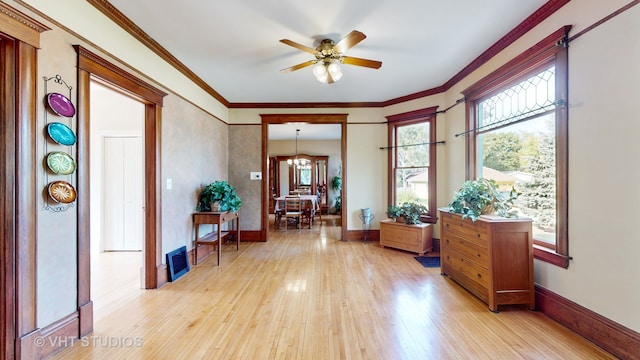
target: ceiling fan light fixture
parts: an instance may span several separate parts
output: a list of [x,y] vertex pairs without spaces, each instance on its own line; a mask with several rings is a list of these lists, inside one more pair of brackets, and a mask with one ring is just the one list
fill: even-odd
[[319,62],[313,69],[313,73],[316,78],[319,82],[326,83],[328,80],[328,72],[326,67],[324,63],[323,62]]
[[335,62],[331,62],[331,63],[327,65],[327,70],[331,75],[334,81],[338,81],[343,75],[341,71],[340,66]]

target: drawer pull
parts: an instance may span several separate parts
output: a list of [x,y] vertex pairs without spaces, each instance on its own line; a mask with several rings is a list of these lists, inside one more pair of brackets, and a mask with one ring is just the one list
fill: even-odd
[[481,254],[478,253],[477,256],[479,259],[481,256]]
[[448,245],[449,243],[449,239],[447,239],[445,240]]
[[445,225],[447,229],[448,227],[449,229],[449,224],[448,223]]
[[481,274],[477,274],[477,276],[479,279],[482,278]]
[[477,233],[477,237],[480,238],[481,237],[480,233]]

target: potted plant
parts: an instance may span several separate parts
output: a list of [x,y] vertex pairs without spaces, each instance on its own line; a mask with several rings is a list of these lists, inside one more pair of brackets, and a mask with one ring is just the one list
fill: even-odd
[[423,204],[415,202],[406,202],[401,205],[402,216],[407,224],[418,224],[422,223],[420,219],[421,215],[427,213],[427,208]]
[[411,225],[421,223],[420,216],[427,212],[427,208],[423,204],[415,202],[406,202],[398,206],[394,205],[389,205],[387,212],[388,217],[394,219],[399,222],[404,222]]
[[392,219],[395,220],[396,220],[402,216],[402,211],[401,207],[394,205],[390,205],[387,210],[387,216]]
[[335,205],[334,203],[336,213],[340,213],[341,211],[341,192],[340,194],[342,187],[342,179],[340,175],[337,175],[332,178],[332,182],[331,183],[332,187],[337,193],[337,194],[334,199],[335,199]]
[[452,201],[449,205],[451,212],[462,214],[462,218],[469,218],[475,222],[481,214],[495,214],[504,217],[512,217],[516,215],[513,209],[513,203],[520,194],[513,187],[508,195],[501,193],[498,189],[497,183],[493,180],[482,178],[465,182],[460,190],[455,193]]
[[242,200],[236,193],[235,188],[226,181],[216,181],[206,186],[201,192],[200,192],[196,209],[198,211],[231,211],[233,212],[238,211],[242,204]]

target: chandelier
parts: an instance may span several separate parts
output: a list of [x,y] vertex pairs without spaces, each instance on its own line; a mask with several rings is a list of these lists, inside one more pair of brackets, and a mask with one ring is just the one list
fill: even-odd
[[305,159],[298,159],[298,139],[300,131],[300,129],[296,129],[295,146],[295,157],[292,161],[292,159],[288,159],[287,161],[288,165],[292,166],[292,164],[299,168],[304,168],[308,165],[310,169],[310,165],[306,164],[307,160]]

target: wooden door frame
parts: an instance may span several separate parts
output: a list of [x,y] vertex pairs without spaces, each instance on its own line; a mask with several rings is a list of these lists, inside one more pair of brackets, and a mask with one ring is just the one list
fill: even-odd
[[3,195],[0,202],[0,305],[0,360],[31,357],[37,354],[38,348],[33,345],[37,327],[36,286],[36,207],[37,201],[36,160],[37,74],[37,50],[40,46],[40,34],[51,29],[50,28],[4,3],[0,3],[0,54],[2,56],[0,100],[0,127],[3,131],[0,140],[0,189]]
[[[346,161],[347,157],[346,141],[347,135],[347,118],[348,114],[261,114],[262,122],[262,174],[268,174],[268,125],[273,124],[295,123],[298,122],[302,123],[319,124],[341,124],[341,152],[342,182],[343,186],[341,192],[342,209],[341,214],[341,241],[347,241],[347,226],[346,217],[347,199],[345,195],[347,187],[347,165]],[[262,183],[262,198],[261,205],[262,231],[261,238],[268,242],[269,212],[269,199],[270,195],[268,179],[268,175]]]
[[144,149],[145,213],[144,236],[145,252],[144,256],[145,288],[149,289],[158,288],[159,278],[163,279],[162,249],[160,201],[160,138],[161,110],[163,99],[167,94],[123,70],[79,45],[74,45],[77,54],[78,78],[78,108],[77,115],[78,127],[77,131],[78,143],[77,161],[79,165],[77,190],[78,202],[78,230],[78,307],[81,337],[88,334],[93,330],[93,308],[90,296],[90,233],[89,168],[90,143],[89,138],[90,114],[90,83],[93,77],[124,91],[129,95],[145,104],[144,135]]

